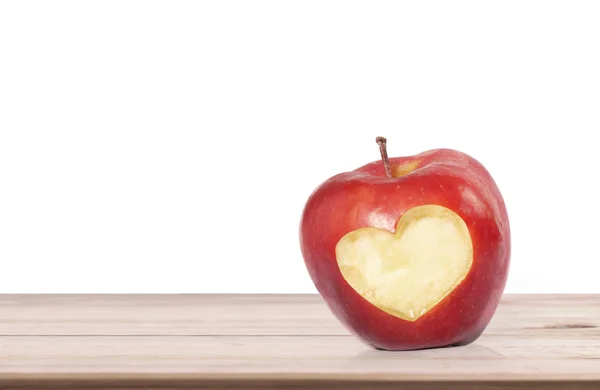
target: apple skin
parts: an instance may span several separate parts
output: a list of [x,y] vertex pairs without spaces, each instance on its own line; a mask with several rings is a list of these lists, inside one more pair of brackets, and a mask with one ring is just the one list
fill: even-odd
[[[465,345],[472,343],[482,334],[497,309],[506,284],[509,269],[511,246],[509,221],[504,201],[495,181],[481,163],[467,154],[451,149],[434,149],[412,156],[389,158],[391,169],[418,161],[417,169],[400,177],[387,178],[382,160],[370,163],[352,171],[335,175],[316,188],[307,201],[301,217],[300,230],[300,246],[308,272],[316,288],[331,311],[348,331],[361,341],[373,348],[387,350],[406,350]],[[401,319],[385,312],[363,298],[344,279],[336,262],[335,246],[345,234],[360,228],[373,227],[385,229],[393,233],[400,218],[407,209],[426,204],[437,204],[453,210],[465,221],[471,236],[473,247],[473,260],[471,268],[464,280],[448,295],[428,312],[414,322]]]

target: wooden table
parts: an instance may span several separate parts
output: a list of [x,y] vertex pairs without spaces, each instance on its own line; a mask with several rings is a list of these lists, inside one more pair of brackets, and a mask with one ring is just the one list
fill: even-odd
[[317,295],[5,295],[0,297],[0,389],[10,388],[163,389],[188,388],[267,389],[287,388],[300,389],[503,389],[507,388],[538,389],[600,389],[600,296],[507,295],[488,329],[476,343],[463,347],[406,352],[386,352],[371,350],[349,335],[329,312]]

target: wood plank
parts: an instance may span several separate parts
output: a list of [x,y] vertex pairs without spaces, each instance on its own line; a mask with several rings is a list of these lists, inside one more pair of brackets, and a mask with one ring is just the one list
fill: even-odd
[[[330,313],[318,295],[277,295],[273,294],[251,295],[203,295],[174,294],[170,295],[0,295],[0,335],[240,335],[347,335],[348,333]],[[589,335],[600,335],[600,295],[532,295],[505,295],[500,306],[489,327],[488,332],[503,333],[565,335],[568,328],[577,328]]]
[[386,352],[372,350],[351,336],[330,313],[318,295],[311,295],[23,295],[4,295],[0,300],[0,389],[76,388],[97,389],[119,388],[124,389],[226,388],[231,389],[319,388],[338,389],[509,389],[600,389],[600,296],[506,295],[492,323],[481,338],[471,345],[463,347],[404,352]]
[[[538,342],[529,338],[508,338],[487,335],[468,347],[432,349],[418,351],[394,352],[373,351],[349,336],[198,336],[171,336],[166,338],[162,336],[5,336],[0,339],[0,356],[7,362],[0,367],[0,372],[14,372],[18,370],[28,373],[38,372],[43,361],[69,363],[52,368],[52,372],[79,370],[94,371],[109,368],[115,370],[122,366],[126,370],[142,370],[149,365],[161,370],[164,364],[169,371],[174,361],[195,367],[194,372],[223,372],[236,367],[245,372],[277,372],[284,370],[329,372],[346,367],[358,372],[385,369],[387,373],[413,373],[419,363],[428,375],[444,374],[448,365],[460,371],[468,372],[477,364],[488,365],[482,360],[495,361],[494,365],[503,361],[513,362],[520,359],[534,360],[546,360],[545,365],[533,368],[528,364],[522,367],[522,372],[543,372],[549,375],[572,372],[574,365],[590,359],[596,369],[600,367],[600,340],[588,343],[586,339],[549,339]],[[561,366],[554,366],[552,361],[560,362]],[[44,372],[51,369],[44,366]]]
[[333,317],[318,295],[275,295],[271,294],[253,295],[234,294],[230,295],[197,295],[166,295],[10,295],[0,296],[0,335],[213,335],[274,335],[349,334]]
[[393,380],[384,379],[370,380],[352,378],[332,379],[322,378],[298,381],[293,378],[287,377],[239,379],[234,376],[224,384],[222,379],[200,378],[192,376],[178,377],[156,375],[144,379],[134,376],[122,376],[114,377],[100,376],[96,378],[67,378],[59,377],[41,380],[37,378],[8,380],[0,381],[0,388],[8,390],[47,389],[126,390],[164,390],[187,389],[220,390],[274,390],[279,389],[304,390],[437,390],[598,390],[600,382],[592,380],[503,380],[495,381],[474,379],[470,380],[450,380],[434,381],[406,380],[399,383]]

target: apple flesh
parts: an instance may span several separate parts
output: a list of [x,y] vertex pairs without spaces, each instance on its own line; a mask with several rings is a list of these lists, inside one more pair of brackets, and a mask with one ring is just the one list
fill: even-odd
[[[373,228],[362,228],[346,234],[336,245],[336,257],[343,277],[362,297],[381,309],[406,320],[413,321],[420,317],[452,291],[466,276],[472,264],[473,250],[467,226],[457,214],[448,209],[435,205],[428,205],[411,208],[400,219],[395,235],[383,229]],[[437,241],[431,245],[432,237]]]
[[469,344],[477,339],[492,318],[504,289],[508,273],[510,253],[510,232],[507,212],[500,192],[490,174],[477,160],[459,151],[448,149],[436,149],[412,156],[389,159],[392,177],[387,176],[382,161],[376,161],[352,171],[337,175],[322,183],[309,197],[302,215],[300,235],[301,250],[309,273],[317,289],[335,316],[360,340],[377,349],[404,350]]

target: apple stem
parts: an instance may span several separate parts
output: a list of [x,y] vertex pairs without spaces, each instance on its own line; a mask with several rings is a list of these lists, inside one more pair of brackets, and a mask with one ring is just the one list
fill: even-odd
[[385,137],[377,136],[376,141],[379,146],[379,148],[381,156],[387,177],[392,178],[392,175],[388,156],[386,147],[387,141]]

